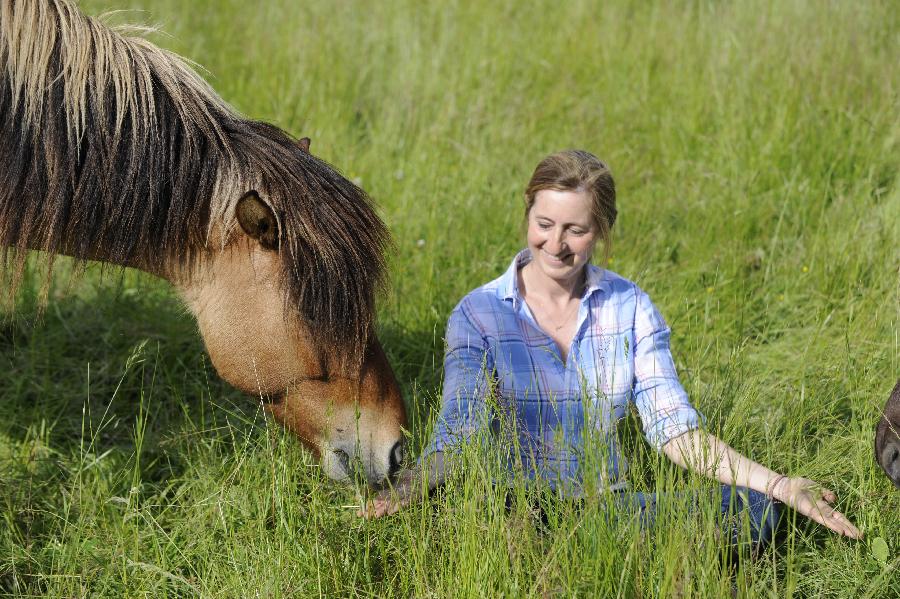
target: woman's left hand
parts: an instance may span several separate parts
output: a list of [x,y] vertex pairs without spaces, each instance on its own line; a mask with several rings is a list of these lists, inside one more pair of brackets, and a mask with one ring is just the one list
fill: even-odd
[[833,508],[831,504],[835,502],[837,498],[835,493],[808,479],[799,477],[793,478],[785,477],[777,483],[772,491],[773,497],[807,517],[842,535],[856,539],[862,538],[862,534],[844,515]]

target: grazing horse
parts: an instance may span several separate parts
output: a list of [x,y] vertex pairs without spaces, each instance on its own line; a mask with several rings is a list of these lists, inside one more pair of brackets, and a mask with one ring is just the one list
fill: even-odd
[[876,428],[875,443],[875,455],[876,459],[893,483],[900,489],[900,378],[892,391],[892,393],[885,406]]
[[265,400],[266,409],[317,455],[327,476],[339,480],[362,474],[370,484],[381,484],[399,468],[406,414],[397,383],[374,332],[375,296],[383,284],[388,233],[366,194],[325,162],[309,154],[309,139],[296,140],[274,126],[242,118],[176,55],[159,48],[125,28],[115,29],[80,13],[70,0],[0,0],[0,257],[4,282],[12,291],[21,280],[28,249],[102,262],[141,269],[170,281],[195,317],[212,362],[222,378],[237,388]]

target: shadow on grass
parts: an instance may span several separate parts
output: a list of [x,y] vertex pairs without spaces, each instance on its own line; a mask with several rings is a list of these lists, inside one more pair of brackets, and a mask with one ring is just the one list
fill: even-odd
[[408,426],[412,435],[417,441],[414,446],[425,441],[423,438],[429,421],[440,408],[440,401],[442,380],[443,344],[443,330],[434,328],[408,329],[394,323],[386,323],[379,327],[378,334],[402,391],[407,410]]
[[[159,484],[182,474],[179,444],[185,436],[229,439],[266,425],[257,402],[221,381],[210,363],[194,321],[166,284],[153,278],[122,279],[82,294],[53,299],[41,309],[34,293],[25,292],[16,311],[0,320],[0,446],[38,446],[70,462],[86,453],[98,455],[113,452],[126,456],[141,453],[141,481]],[[408,403],[413,426],[424,422],[433,406],[414,401],[424,387],[432,393],[439,384],[440,370],[431,368],[434,348],[443,342],[431,332],[411,331],[388,325],[379,332]],[[7,461],[0,452],[0,466]]]
[[[107,513],[120,505],[106,505],[111,498],[134,507],[147,504],[149,513],[158,513],[182,492],[180,487],[211,459],[231,460],[244,449],[235,447],[250,438],[263,439],[267,424],[257,402],[228,386],[213,370],[193,319],[164,282],[142,278],[126,278],[63,297],[53,297],[42,310],[32,294],[19,299],[17,310],[0,321],[0,481],[0,555],[10,556],[0,560],[0,593],[39,589],[43,575],[54,569],[50,562],[35,556],[54,547],[69,547],[67,528],[73,525],[83,536],[97,517],[108,527],[116,518]],[[429,331],[413,331],[387,325],[379,332],[410,408],[410,419],[415,425],[427,419],[432,405],[417,398],[433,396],[440,383],[441,339]],[[346,551],[344,526],[326,532],[334,536],[335,552]],[[253,440],[248,451],[258,451]]]
[[217,378],[208,361],[194,323],[175,298],[161,286],[99,289],[89,300],[78,297],[62,298],[39,310],[33,303],[6,318],[0,331],[0,414],[4,414],[0,428],[9,438],[23,440],[36,425],[45,430],[55,450],[65,453],[90,441],[106,446],[134,443],[136,419],[141,419],[143,441],[180,429],[186,419],[205,410],[204,402],[224,397],[237,406],[239,394]]
[[0,322],[0,478],[4,479],[0,499],[9,537],[0,543],[22,548],[41,543],[60,526],[56,520],[66,512],[67,494],[80,485],[81,477],[103,477],[113,494],[128,497],[133,484],[155,490],[184,475],[187,461],[183,436],[195,433],[224,437],[226,430],[260,424],[255,405],[222,382],[212,370],[193,322],[163,283],[155,282],[132,286],[122,283],[97,289],[89,299],[75,295],[50,301],[43,309],[27,293],[16,311]]

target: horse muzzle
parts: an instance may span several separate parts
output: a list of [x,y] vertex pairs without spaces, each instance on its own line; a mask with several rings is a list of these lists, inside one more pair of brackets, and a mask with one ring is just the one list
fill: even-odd
[[878,460],[887,475],[896,487],[900,488],[900,438],[895,433],[893,437],[888,439],[883,445],[878,456]]
[[391,443],[378,443],[367,448],[357,443],[327,445],[321,455],[321,465],[326,475],[333,480],[367,485],[374,488],[380,488],[395,478],[402,465],[405,457],[405,442],[401,438]]

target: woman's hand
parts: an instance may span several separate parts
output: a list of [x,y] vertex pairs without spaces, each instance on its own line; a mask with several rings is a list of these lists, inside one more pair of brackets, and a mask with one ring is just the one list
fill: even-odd
[[411,503],[411,498],[409,495],[401,496],[393,489],[387,489],[377,493],[373,498],[369,499],[366,503],[357,513],[357,516],[368,519],[373,519],[393,514]]
[[358,510],[357,515],[367,519],[372,519],[393,514],[423,497],[424,485],[430,490],[442,484],[444,480],[444,452],[433,452],[421,463],[417,464],[412,467],[401,470],[392,486],[379,492],[363,506]]
[[415,491],[418,474],[415,470],[408,469],[401,472],[394,485],[375,494],[373,498],[369,499],[357,513],[360,518],[372,519],[393,514],[412,503],[417,495]]
[[807,517],[827,527],[837,533],[855,539],[860,539],[862,534],[844,515],[833,508],[830,504],[834,503],[837,498],[834,492],[824,488],[812,480],[799,477],[793,478],[783,477],[773,485],[772,496]]
[[722,441],[707,432],[694,429],[674,438],[662,446],[662,451],[676,464],[711,477],[727,485],[735,485],[754,489],[782,502],[796,511],[842,535],[856,539],[862,538],[862,534],[844,515],[834,509],[830,504],[836,501],[836,494],[822,487],[813,481],[805,478],[790,478],[773,471],[742,455]]

